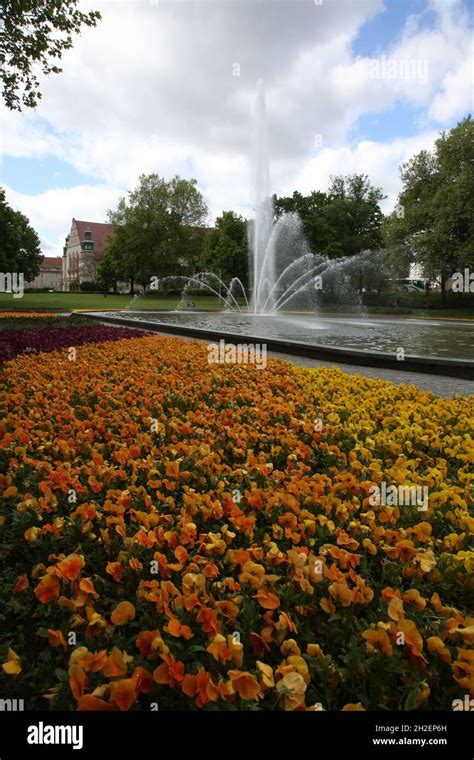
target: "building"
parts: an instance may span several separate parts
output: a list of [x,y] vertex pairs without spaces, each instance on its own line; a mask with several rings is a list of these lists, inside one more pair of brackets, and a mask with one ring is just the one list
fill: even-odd
[[62,257],[44,257],[40,265],[40,273],[31,281],[25,284],[25,289],[36,289],[61,290],[62,282]]
[[66,238],[63,250],[62,265],[62,279],[61,290],[66,291],[79,291],[81,283],[97,281],[97,267],[104,254],[106,244],[114,229],[112,224],[83,221],[77,220],[73,218],[70,232]]

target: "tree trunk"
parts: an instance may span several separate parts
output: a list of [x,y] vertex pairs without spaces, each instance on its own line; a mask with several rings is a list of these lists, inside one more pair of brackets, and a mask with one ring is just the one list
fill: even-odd
[[134,295],[134,279],[132,276],[130,279],[130,295]]
[[445,273],[441,273],[441,291],[443,308],[446,308],[447,304],[446,289],[446,280],[444,274]]

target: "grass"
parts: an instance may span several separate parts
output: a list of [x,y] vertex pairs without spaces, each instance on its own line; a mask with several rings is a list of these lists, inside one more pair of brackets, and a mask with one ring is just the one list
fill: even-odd
[[[46,309],[57,310],[91,309],[91,310],[124,309],[130,307],[134,309],[175,309],[181,300],[179,296],[162,297],[158,296],[139,297],[135,299],[128,295],[122,295],[90,293],[65,293],[61,292],[49,293],[30,293],[26,292],[22,298],[15,298],[10,294],[0,293],[0,309],[11,310]],[[192,297],[197,308],[205,310],[210,309],[214,310],[219,308],[219,298],[211,296]]]
[[[133,298],[128,295],[122,295],[90,293],[32,293],[26,292],[22,298],[14,299],[11,294],[0,293],[0,310],[19,310],[42,309],[66,311],[79,310],[117,310],[129,308],[145,310],[159,310],[176,309],[180,301],[180,296],[152,296]],[[389,314],[423,318],[474,318],[474,307],[438,309],[409,308],[405,306],[395,307],[374,306],[366,307],[369,314]],[[219,310],[221,306],[219,298],[211,296],[193,296],[192,300],[198,310]],[[344,312],[348,310],[343,307],[331,308],[327,305],[322,307],[323,312]]]
[[474,317],[474,308],[458,308],[456,309],[444,309],[416,310],[412,310],[411,314],[412,316],[429,317],[435,317],[473,319]]

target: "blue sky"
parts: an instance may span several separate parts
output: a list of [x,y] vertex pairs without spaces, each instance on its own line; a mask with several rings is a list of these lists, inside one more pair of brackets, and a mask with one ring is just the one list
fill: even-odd
[[384,10],[366,22],[352,44],[352,50],[356,56],[375,56],[381,53],[401,35],[408,17],[414,15],[422,17],[423,26],[427,27],[436,23],[436,15],[429,6],[427,0],[386,0]]
[[[137,183],[140,174],[155,171],[167,178],[177,174],[196,177],[210,209],[210,223],[221,211],[232,208],[246,215],[249,207],[249,125],[257,80],[261,75],[267,82],[268,129],[270,133],[273,190],[278,193],[327,188],[330,175],[363,171],[386,192],[385,211],[393,207],[399,189],[398,165],[423,148],[431,148],[438,133],[453,126],[472,109],[472,15],[468,0],[326,0],[319,8],[310,0],[300,3],[269,0],[259,5],[258,15],[252,2],[195,2],[192,15],[187,2],[108,2],[81,0],[83,6],[100,9],[104,18],[96,29],[86,29],[63,59],[63,74],[45,79],[40,107],[21,115],[0,109],[2,142],[0,181],[12,206],[23,211],[39,232],[45,254],[58,256],[73,217],[105,222],[107,209]],[[384,57],[393,61],[425,62],[430,75],[423,83],[404,75],[372,77],[367,71]],[[315,151],[312,134],[322,133],[322,146]],[[243,71],[237,80],[232,72],[236,61]]]
[[34,158],[4,156],[1,165],[1,181],[21,193],[37,194],[54,187],[70,188],[80,184],[95,184],[99,183],[94,177],[77,171],[72,165],[53,156]]
[[[366,22],[352,44],[352,49],[355,56],[370,57],[380,56],[401,36],[408,17],[414,15],[419,16],[422,29],[436,25],[436,15],[429,6],[427,0],[390,0],[385,2],[385,10]],[[374,140],[379,141],[390,140],[397,137],[408,137],[416,134],[419,127],[419,121],[423,119],[424,109],[415,107],[405,102],[403,98],[398,98],[393,105],[382,113],[374,115],[370,114],[362,116],[354,130],[350,134],[351,144],[359,140]]]

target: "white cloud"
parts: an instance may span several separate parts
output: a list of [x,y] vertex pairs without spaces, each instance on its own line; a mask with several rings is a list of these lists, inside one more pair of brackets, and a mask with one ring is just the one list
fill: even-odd
[[346,147],[337,149],[329,148],[323,149],[318,156],[311,160],[296,179],[296,184],[302,193],[308,193],[312,190],[327,190],[331,175],[363,173],[369,176],[373,184],[382,188],[387,198],[381,205],[385,212],[391,211],[396,204],[399,188],[398,167],[421,149],[431,149],[438,134],[436,130],[412,137],[403,139],[396,139],[386,143],[370,141],[361,141],[354,148]]
[[458,119],[469,112],[473,113],[474,71],[474,64],[472,55],[459,62],[458,66],[447,73],[442,82],[442,89],[434,98],[429,110],[429,116],[435,121],[441,124]]

